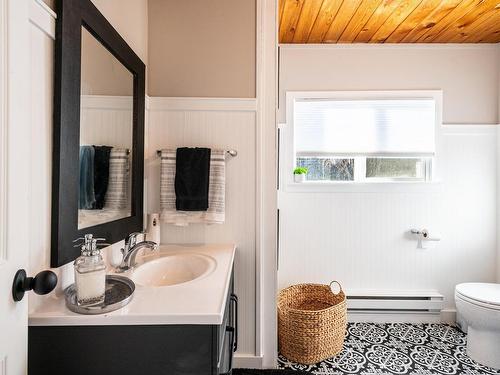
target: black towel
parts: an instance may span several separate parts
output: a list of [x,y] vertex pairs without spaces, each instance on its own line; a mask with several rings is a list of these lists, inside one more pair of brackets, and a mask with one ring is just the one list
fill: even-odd
[[176,204],[176,209],[184,211],[206,211],[208,207],[209,178],[211,150],[207,148],[178,148],[176,154],[176,169],[175,182]]
[[93,146],[95,151],[94,158],[94,186],[95,202],[94,209],[103,209],[105,202],[105,198],[108,187],[109,178],[109,174],[110,152],[113,147],[105,146]]

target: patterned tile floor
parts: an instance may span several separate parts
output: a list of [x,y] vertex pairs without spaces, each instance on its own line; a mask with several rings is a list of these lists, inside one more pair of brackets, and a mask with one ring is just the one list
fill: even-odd
[[347,374],[376,375],[395,374],[420,375],[446,375],[465,374],[469,375],[490,374],[500,374],[500,370],[485,367],[471,360],[466,354],[466,335],[456,328],[442,324],[418,324],[396,323],[383,324],[363,323],[348,323],[347,333],[343,351],[336,356],[314,365],[302,365],[288,361],[285,357],[279,355],[279,367],[285,369],[303,370],[315,375],[342,375]]

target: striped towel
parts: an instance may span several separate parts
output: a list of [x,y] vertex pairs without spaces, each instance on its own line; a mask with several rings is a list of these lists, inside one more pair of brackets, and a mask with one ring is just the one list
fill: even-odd
[[176,150],[169,149],[161,150],[160,202],[161,214],[161,220],[166,223],[181,226],[198,223],[211,224],[222,224],[225,220],[225,158],[226,152],[223,150],[211,150],[209,186],[209,206],[207,211],[176,211],[176,203],[175,186],[174,186],[176,166]]
[[114,148],[110,151],[109,170],[109,181],[105,201],[105,208],[110,209],[124,209],[128,207],[129,203],[128,195],[129,183],[129,151],[126,149]]

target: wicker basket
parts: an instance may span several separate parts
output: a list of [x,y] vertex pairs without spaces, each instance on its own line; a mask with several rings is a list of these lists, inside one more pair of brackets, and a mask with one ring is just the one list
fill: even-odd
[[[313,284],[302,284],[291,286],[282,290],[279,294],[278,301],[278,337],[280,353],[290,360],[303,364],[313,364],[338,354],[342,349],[344,341],[346,328],[346,297],[339,282],[333,281],[329,285]],[[337,283],[340,289],[338,294],[334,294],[331,289],[333,283]]]

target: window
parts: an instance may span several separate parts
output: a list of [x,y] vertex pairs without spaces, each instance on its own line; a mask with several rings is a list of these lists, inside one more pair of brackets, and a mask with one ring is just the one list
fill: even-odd
[[306,167],[308,171],[305,182],[367,182],[428,181],[432,180],[433,165],[436,153],[436,134],[440,117],[440,92],[403,92],[356,92],[288,93],[289,115],[293,115],[293,167]]

